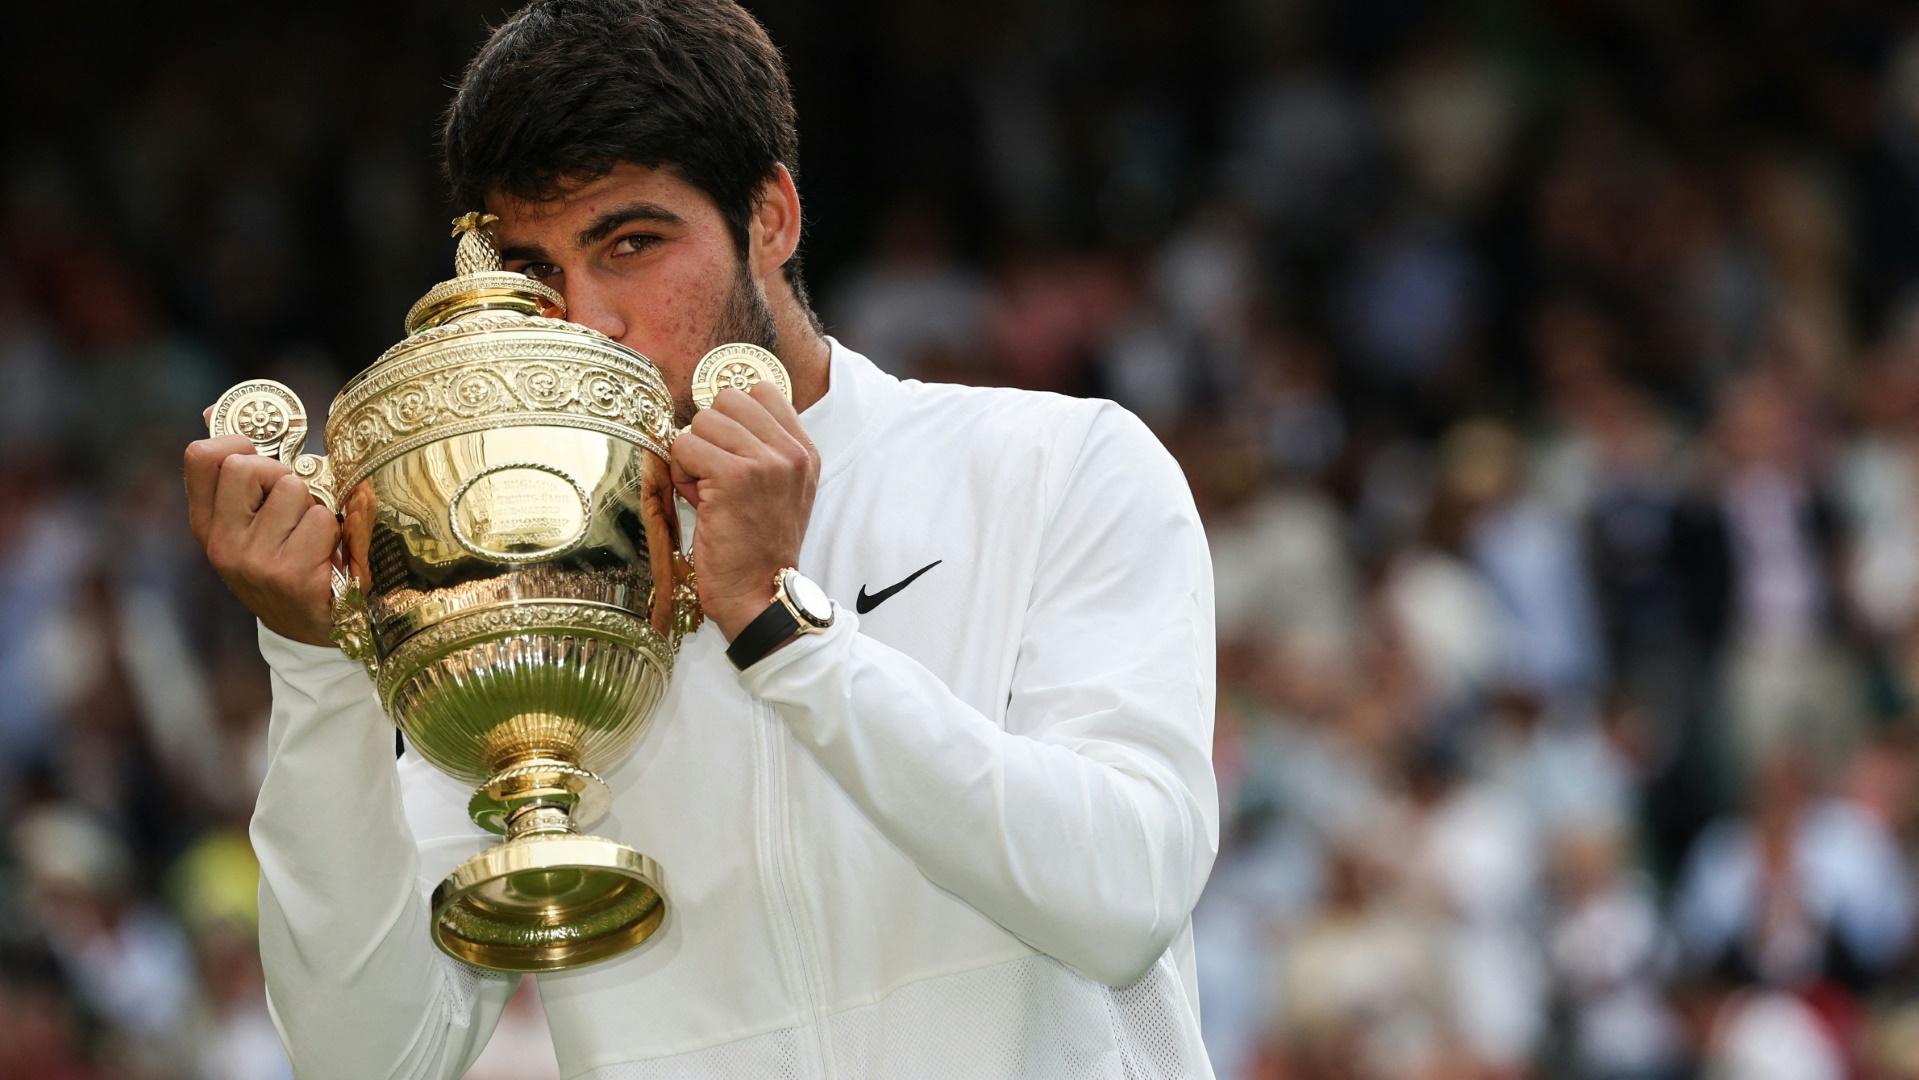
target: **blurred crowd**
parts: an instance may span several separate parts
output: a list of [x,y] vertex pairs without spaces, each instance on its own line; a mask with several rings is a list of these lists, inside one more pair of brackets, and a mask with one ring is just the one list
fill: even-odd
[[[1209,533],[1217,586],[1222,854],[1196,916],[1205,1038],[1225,1080],[1919,1080],[1919,11],[1880,1],[1111,0],[750,3],[788,54],[800,103],[809,281],[830,331],[900,376],[1113,397],[1149,421],[1184,467]],[[254,5],[22,8],[0,54],[11,126],[0,140],[0,1080],[273,1080],[290,1075],[264,1004],[247,820],[264,761],[268,691],[249,616],[209,572],[185,528],[178,458],[215,394],[243,374],[290,382],[319,421],[338,384],[396,337],[405,307],[449,265],[431,131],[464,58],[509,6],[452,0]],[[557,1076],[530,987],[473,1077]]]

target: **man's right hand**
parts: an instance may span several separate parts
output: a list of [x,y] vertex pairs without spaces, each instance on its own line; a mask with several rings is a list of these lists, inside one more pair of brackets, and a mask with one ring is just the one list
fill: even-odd
[[191,530],[222,579],[268,629],[291,639],[315,645],[331,645],[331,573],[340,532],[335,515],[313,497],[303,481],[282,462],[256,453],[250,440],[239,434],[191,442],[185,453],[185,474]]

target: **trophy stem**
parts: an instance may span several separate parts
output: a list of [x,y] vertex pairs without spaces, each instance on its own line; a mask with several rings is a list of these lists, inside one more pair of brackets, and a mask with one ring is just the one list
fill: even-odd
[[592,772],[555,756],[520,759],[498,770],[474,792],[468,807],[470,818],[482,828],[514,838],[526,834],[575,833],[601,819],[610,808],[611,792],[603,780]]
[[517,840],[525,836],[578,834],[580,830],[573,820],[570,807],[539,801],[523,804],[508,816],[505,834],[508,840]]

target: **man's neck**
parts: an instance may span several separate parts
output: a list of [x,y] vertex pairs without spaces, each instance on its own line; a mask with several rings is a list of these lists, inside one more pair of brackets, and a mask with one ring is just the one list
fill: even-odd
[[779,295],[770,298],[779,343],[778,356],[788,372],[795,410],[803,412],[825,395],[829,387],[831,350],[828,342],[801,308],[789,289],[781,289]]

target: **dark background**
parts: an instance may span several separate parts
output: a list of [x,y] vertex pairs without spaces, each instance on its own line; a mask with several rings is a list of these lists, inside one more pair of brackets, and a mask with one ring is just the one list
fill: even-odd
[[[898,375],[1114,397],[1147,419],[1185,467],[1214,546],[1219,606],[1222,855],[1196,918],[1206,1035],[1221,1077],[1919,1077],[1913,889],[1919,866],[1919,635],[1919,8],[1876,0],[1675,2],[1350,0],[773,2],[749,4],[787,56],[799,105],[807,280],[832,333]],[[212,397],[245,375],[289,381],[313,409],[396,338],[407,306],[450,270],[449,207],[433,141],[461,67],[509,5],[462,3],[81,3],[10,4],[0,48],[0,742],[0,1077],[262,1079],[287,1075],[261,994],[247,820],[263,760],[268,694],[250,619],[208,570],[184,529],[178,459]],[[534,996],[513,1007],[475,1077],[553,1075]]]

